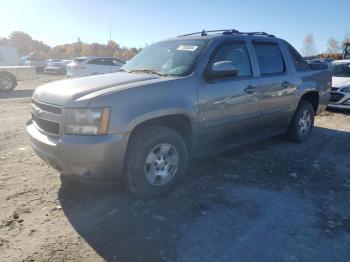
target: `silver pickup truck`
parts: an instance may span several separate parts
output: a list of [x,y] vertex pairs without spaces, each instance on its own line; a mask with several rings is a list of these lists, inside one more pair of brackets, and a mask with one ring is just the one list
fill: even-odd
[[133,193],[147,197],[158,196],[170,191],[185,174],[188,160],[191,156],[204,155],[283,133],[293,142],[303,142],[311,135],[315,115],[326,108],[330,96],[331,76],[327,66],[308,64],[292,46],[285,41],[263,32],[244,33],[234,30],[217,30],[184,35],[150,45],[122,67],[120,72],[59,81],[38,87],[32,96],[32,118],[26,125],[35,152],[58,171],[68,176],[102,180],[115,179],[123,181]]

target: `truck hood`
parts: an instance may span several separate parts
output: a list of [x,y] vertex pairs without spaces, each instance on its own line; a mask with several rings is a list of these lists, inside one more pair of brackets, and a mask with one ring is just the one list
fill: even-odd
[[113,91],[117,91],[121,89],[133,87],[133,82],[136,85],[145,84],[156,80],[163,79],[160,77],[155,75],[130,73],[122,72],[116,72],[118,73],[105,74],[62,80],[49,83],[41,86],[36,89],[33,95],[34,100],[46,103],[67,107],[85,107],[89,104],[89,99],[84,99],[89,94],[106,89],[110,91],[110,87],[113,87]]
[[350,86],[350,77],[332,77],[332,87],[334,87],[341,88],[346,86]]

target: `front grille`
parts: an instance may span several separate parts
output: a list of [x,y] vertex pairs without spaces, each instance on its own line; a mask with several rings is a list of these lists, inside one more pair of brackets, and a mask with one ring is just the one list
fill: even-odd
[[53,134],[58,135],[59,133],[60,126],[59,123],[58,123],[44,119],[39,118],[32,114],[32,119],[37,126],[42,130],[49,133]]
[[60,123],[62,123],[63,117],[63,113],[62,115],[63,110],[62,107],[37,101],[33,99],[32,100],[32,119],[36,126],[41,130],[50,134],[57,135],[59,135],[60,131]]
[[61,114],[62,112],[62,107],[47,104],[36,101],[33,99],[32,98],[32,103],[44,111],[45,111],[55,114]]
[[333,103],[340,101],[344,96],[344,94],[337,93],[331,92],[330,102],[334,102]]

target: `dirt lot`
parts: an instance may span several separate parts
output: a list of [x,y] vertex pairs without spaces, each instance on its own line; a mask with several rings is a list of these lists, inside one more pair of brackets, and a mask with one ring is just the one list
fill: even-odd
[[69,183],[35,155],[29,145],[24,126],[30,115],[30,95],[37,85],[55,79],[54,77],[42,77],[38,80],[22,84],[10,95],[0,95],[0,261],[220,261],[347,261],[350,256],[350,114],[343,112],[326,112],[317,118],[312,138],[304,144],[294,144],[285,141],[283,137],[274,138],[208,158],[193,161],[183,184],[171,195],[158,200],[141,200],[131,195],[124,189],[115,185],[107,187],[88,187]]

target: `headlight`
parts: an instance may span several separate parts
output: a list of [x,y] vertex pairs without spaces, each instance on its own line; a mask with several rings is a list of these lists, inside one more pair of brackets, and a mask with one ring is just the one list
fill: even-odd
[[92,108],[90,109],[67,109],[67,115],[65,125],[65,133],[69,134],[92,135],[102,135],[108,133],[109,120],[110,114],[110,108]]
[[346,87],[343,88],[339,90],[342,92],[350,92],[350,86]]

